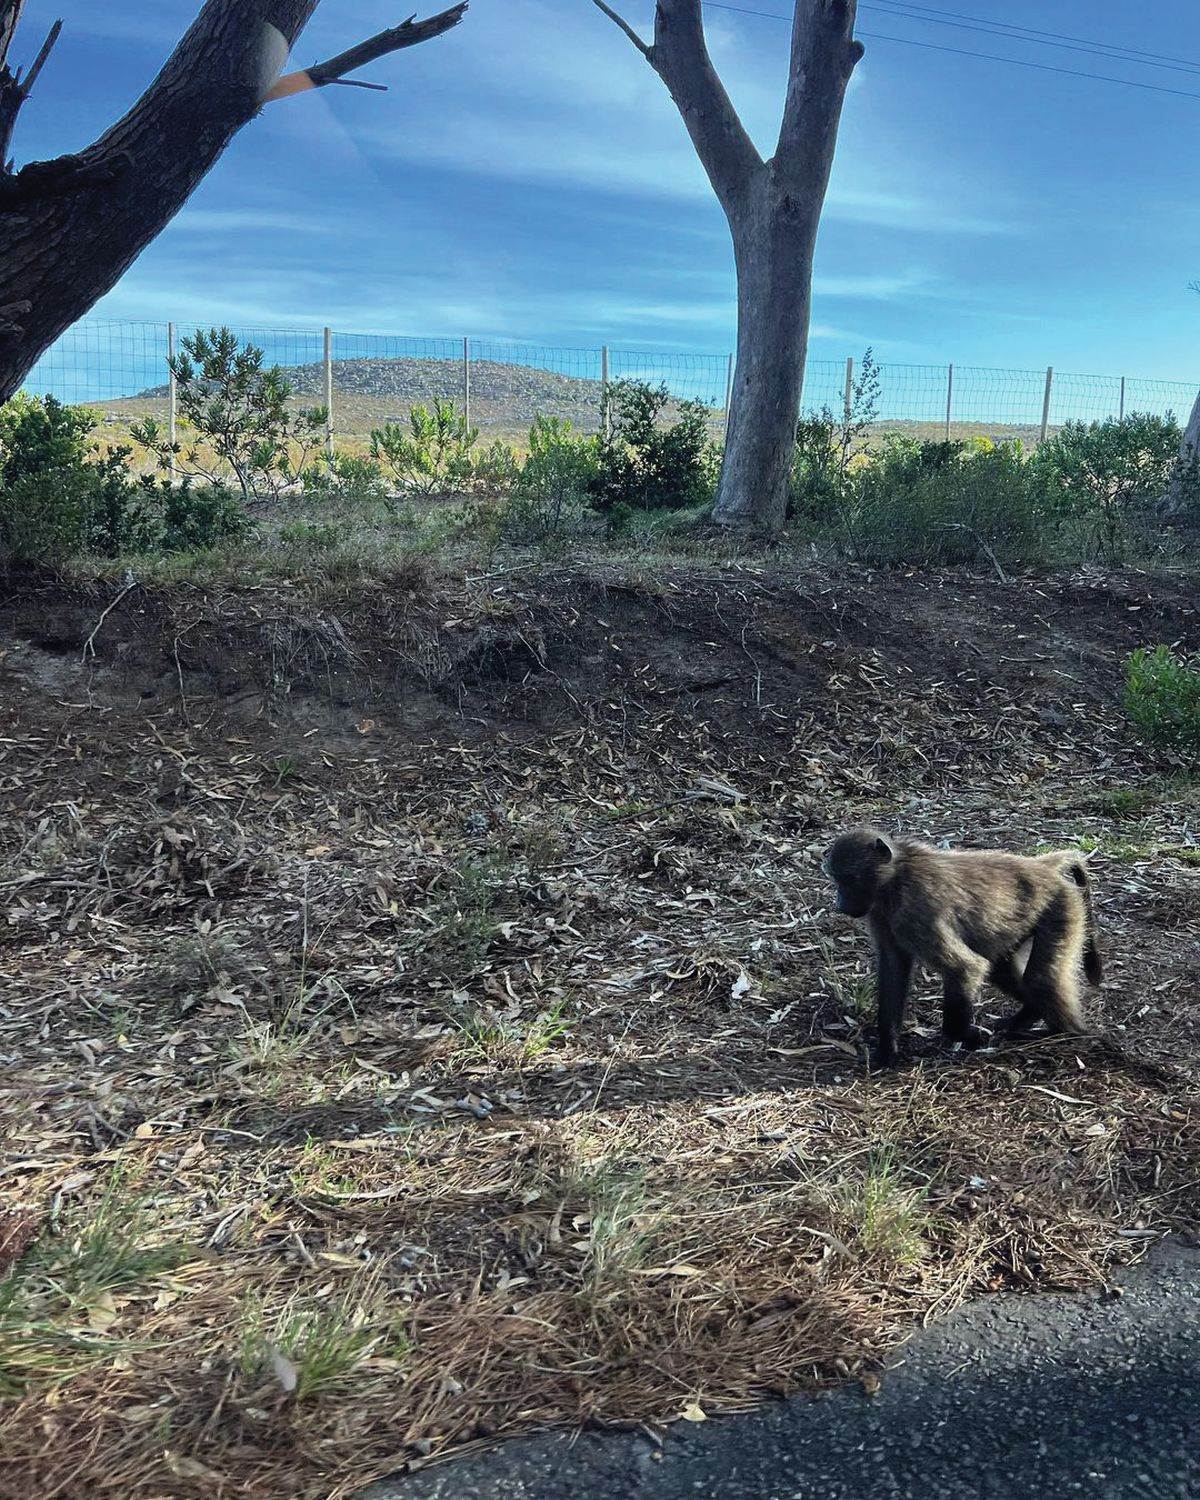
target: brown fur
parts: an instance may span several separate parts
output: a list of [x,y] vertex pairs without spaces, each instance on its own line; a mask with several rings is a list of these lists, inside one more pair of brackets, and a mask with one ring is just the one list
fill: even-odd
[[1020,1032],[1042,1019],[1051,1031],[1080,1032],[1085,1028],[1077,986],[1081,961],[1091,983],[1098,984],[1101,971],[1088,880],[1082,854],[1060,851],[1031,858],[995,851],[942,851],[914,841],[890,838],[869,827],[840,836],[827,854],[823,867],[838,885],[838,909],[868,922],[876,950],[879,997],[879,1054],[882,1062],[894,1061],[912,966],[918,962],[941,975],[944,983],[944,1029],[950,1038],[968,1047],[978,1046],[984,1037],[974,1024],[974,1004],[981,985],[988,979],[1021,1003],[1007,1029]]

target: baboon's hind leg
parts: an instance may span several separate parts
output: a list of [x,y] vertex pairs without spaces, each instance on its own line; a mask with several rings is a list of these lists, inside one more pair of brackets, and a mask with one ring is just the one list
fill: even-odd
[[1019,1010],[1000,1023],[1000,1030],[1009,1035],[1026,1034],[1041,1018],[1041,1009],[1035,1002],[1031,1001],[1024,986],[1024,972],[1018,958],[1020,950],[1013,954],[1007,956],[993,964],[988,977],[990,982],[1004,993],[1020,1002]]
[[1079,969],[1084,939],[1083,913],[1077,894],[1065,885],[1044,912],[1035,930],[1029,958],[1022,980],[1028,1007],[1034,1008],[1051,1032],[1081,1034],[1085,1029],[1079,998]]

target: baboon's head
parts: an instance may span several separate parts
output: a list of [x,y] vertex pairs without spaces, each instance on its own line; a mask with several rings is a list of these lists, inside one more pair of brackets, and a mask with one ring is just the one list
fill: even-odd
[[893,846],[883,834],[872,828],[861,828],[841,835],[833,844],[822,861],[822,871],[835,882],[837,888],[836,909],[850,917],[861,918],[867,915],[876,899],[881,882],[895,857]]

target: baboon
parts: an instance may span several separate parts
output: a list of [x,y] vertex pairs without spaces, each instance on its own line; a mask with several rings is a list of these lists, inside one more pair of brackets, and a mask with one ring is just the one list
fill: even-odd
[[838,911],[867,921],[875,947],[878,996],[878,1063],[885,1066],[895,1062],[910,977],[914,961],[941,975],[944,986],[943,1028],[947,1037],[972,1050],[986,1039],[974,1022],[974,1002],[985,979],[1019,1002],[1018,1012],[1003,1025],[1008,1034],[1021,1034],[1041,1020],[1050,1031],[1079,1033],[1085,1030],[1077,985],[1080,962],[1091,985],[1099,985],[1102,970],[1084,856],[1062,851],[1029,858],[997,851],[941,851],[915,841],[890,838],[872,827],[840,835],[822,861],[822,870],[836,882]]

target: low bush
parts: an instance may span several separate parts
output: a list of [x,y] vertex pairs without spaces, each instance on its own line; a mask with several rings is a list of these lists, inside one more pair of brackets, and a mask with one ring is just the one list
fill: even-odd
[[919,442],[894,436],[886,440],[881,450],[849,475],[838,513],[822,522],[827,533],[861,559],[887,563],[912,562],[942,564],[1020,565],[1046,560],[1051,537],[1044,523],[1040,492],[1016,444]]
[[85,464],[89,451],[87,439],[96,421],[94,413],[84,409],[65,406],[51,396],[33,397],[21,392],[0,407],[0,490],[22,478],[41,473],[79,468]]
[[224,542],[242,539],[250,531],[250,522],[237,494],[226,486],[218,484],[196,484],[186,481],[177,487],[161,482],[155,490],[152,480],[142,479],[141,485],[156,495],[161,526],[156,548],[167,553],[208,550]]
[[639,381],[619,381],[609,388],[607,422],[611,430],[597,446],[597,471],[590,485],[594,506],[603,511],[689,509],[712,502],[719,470],[719,451],[707,436],[708,408],[698,401],[681,401],[674,406],[675,420],[665,421],[672,400],[665,384],[654,387]]
[[450,402],[436,401],[431,409],[421,404],[410,408],[408,427],[391,421],[371,432],[371,457],[387,470],[397,489],[402,492],[427,496],[453,491],[470,485],[475,475],[474,451],[480,434]]
[[94,478],[84,466],[47,469],[22,475],[8,482],[0,494],[0,543],[8,558],[20,563],[57,562],[83,550],[96,490]]
[[1017,443],[922,441],[893,433],[869,447],[864,436],[874,413],[877,390],[870,384],[854,389],[851,408],[838,420],[828,410],[804,417],[798,425],[788,516],[801,537],[866,560],[893,562],[1022,564],[1098,560],[1116,565],[1135,557],[1161,557],[1167,548],[1156,508],[1167,487],[1179,479],[1200,491],[1196,473],[1180,471],[1180,430],[1173,418],[1142,415],[1090,424],[1069,423],[1030,456]]
[[224,327],[200,331],[182,341],[182,353],[169,361],[176,380],[181,425],[195,440],[171,443],[161,425],[151,417],[131,428],[132,437],[156,455],[160,466],[207,485],[232,484],[245,505],[275,497],[299,484],[324,436],[327,414],[324,408],[296,408],[292,403],[293,389],[278,366],[265,367],[263,351],[252,344],[240,345],[236,335]]
[[1185,655],[1165,645],[1135,650],[1127,659],[1125,705],[1127,716],[1147,739],[1173,749],[1194,754],[1200,751],[1200,654]]
[[52,399],[18,398],[0,409],[3,454],[0,463],[0,550],[11,560],[24,563],[58,563],[80,553],[103,557],[202,550],[244,534],[249,524],[236,495],[224,485],[183,483],[180,487],[148,475],[134,477],[129,470],[130,448],[119,447],[102,454],[84,444],[92,416],[63,408]]
[[312,463],[303,476],[304,489],[307,494],[351,503],[380,501],[388,496],[389,488],[382,468],[377,460],[371,456],[335,451],[332,457]]
[[837,417],[829,407],[802,415],[797,424],[793,464],[789,488],[788,517],[812,528],[837,524],[848,539],[850,526],[851,476],[865,458],[867,435],[877,416],[881,394],[881,378],[871,348],[866,349],[849,392],[849,400]]
[[1156,505],[1179,474],[1181,431],[1174,418],[1135,413],[1121,420],[1113,419],[1093,423],[1069,422],[1038,448],[1029,464],[1043,491],[1045,508],[1061,530],[1078,534],[1077,548],[1086,556],[1117,565],[1126,560],[1132,549],[1143,550],[1156,526]]
[[544,545],[559,541],[582,525],[599,472],[599,440],[577,432],[570,421],[537,417],[529,432],[529,455],[513,477],[502,523],[503,539],[514,543],[529,542]]

